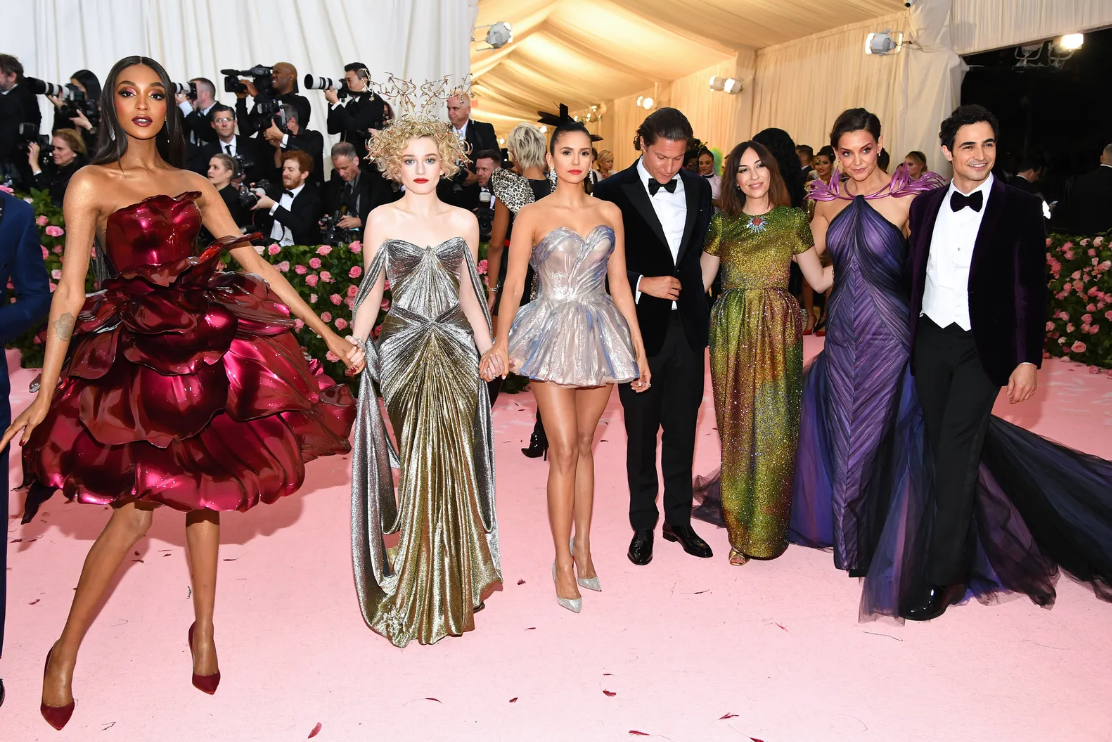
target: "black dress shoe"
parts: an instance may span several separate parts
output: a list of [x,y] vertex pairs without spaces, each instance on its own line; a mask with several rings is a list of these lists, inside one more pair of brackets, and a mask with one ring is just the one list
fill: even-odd
[[664,522],[662,533],[665,540],[681,543],[687,553],[700,558],[710,558],[714,555],[708,544],[696,534],[690,525],[677,526]]
[[644,566],[651,562],[653,557],[653,548],[654,534],[652,529],[636,530],[630,545],[627,555],[630,561],[636,565]]
[[918,621],[928,621],[940,617],[950,605],[961,600],[965,592],[964,584],[943,586],[928,585],[916,601],[912,603],[908,609],[902,612],[902,616],[907,620]]
[[2,679],[0,679],[0,708],[3,704],[5,699],[6,692],[5,694],[5,689],[4,684]]

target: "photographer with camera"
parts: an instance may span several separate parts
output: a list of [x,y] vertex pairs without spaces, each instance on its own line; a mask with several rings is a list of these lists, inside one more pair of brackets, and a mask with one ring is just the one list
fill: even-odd
[[370,178],[368,173],[362,169],[353,143],[341,142],[333,146],[331,153],[333,172],[324,190],[324,201],[326,216],[322,225],[324,234],[322,240],[326,244],[349,243],[359,238],[371,210],[380,205],[394,200],[393,192],[383,178]]
[[217,104],[214,84],[206,78],[200,77],[189,80],[189,90],[176,93],[175,99],[184,117],[184,127],[188,135],[188,142],[194,150],[216,139],[216,133],[211,125],[211,111]]
[[6,54],[0,54],[0,180],[24,185],[32,178],[26,162],[26,138],[21,139],[20,132],[21,124],[29,135],[37,136],[41,123],[41,113],[33,90],[25,82],[23,66],[16,57]]
[[[274,115],[282,104],[292,105],[297,111],[302,126],[307,127],[311,117],[311,108],[308,100],[297,93],[297,70],[292,64],[281,62],[270,68],[259,65],[246,71],[222,70],[226,75],[225,90],[237,94],[236,111],[240,126],[240,133],[245,136],[253,136],[268,129]],[[246,101],[248,94],[253,98],[253,105],[249,113]],[[235,76],[251,77],[251,80],[236,81]]]
[[36,189],[48,191],[54,205],[61,209],[67,187],[73,175],[86,164],[87,152],[84,141],[79,132],[73,129],[60,129],[55,132],[50,145],[40,145],[37,141],[28,145],[28,162],[32,176],[32,184]]
[[320,132],[302,128],[300,114],[294,106],[285,103],[276,115],[272,116],[269,127],[263,131],[263,138],[274,147],[274,163],[277,168],[281,168],[286,152],[299,150],[307,153],[313,160],[313,173],[310,179],[312,187],[323,187],[323,162],[324,140]]
[[478,190],[476,203],[469,204],[469,208],[475,213],[478,220],[480,231],[480,239],[485,241],[490,239],[493,224],[495,203],[496,199],[490,184],[491,177],[495,169],[501,167],[501,153],[495,150],[482,150],[471,156],[475,163]]
[[385,127],[391,117],[388,105],[370,89],[371,74],[363,63],[355,62],[345,66],[344,84],[339,92],[330,86],[323,92],[329,104],[327,122],[327,133],[340,135],[341,141],[354,145],[359,163],[366,163],[367,143],[370,136]]
[[283,189],[271,188],[269,194],[260,188],[255,191],[258,199],[254,207],[256,222],[264,233],[282,246],[295,245],[320,245],[320,220],[323,213],[323,206],[319,190],[307,182],[315,165],[307,151],[295,150],[282,153],[282,169],[281,173]]
[[97,128],[100,123],[100,107],[101,87],[98,77],[90,70],[79,70],[72,75],[66,87],[70,92],[70,99],[66,99],[61,95],[48,95],[47,97],[55,107],[52,133],[65,128],[79,130],[85,143],[87,151],[95,151],[97,143]]
[[209,111],[211,128],[216,138],[199,149],[196,155],[190,159],[190,169],[202,175],[207,175],[212,157],[218,154],[225,154],[236,160],[239,173],[246,184],[254,184],[265,178],[277,177],[271,150],[264,142],[235,133],[236,121],[234,109],[221,103],[217,103]]
[[441,200],[453,205],[470,210],[478,203],[480,192],[474,161],[475,153],[486,150],[498,150],[497,138],[492,124],[471,120],[471,102],[467,93],[450,96],[447,101],[447,113],[454,132],[461,142],[466,143],[466,149],[471,161],[464,162],[453,180],[442,180],[437,189]]
[[[253,215],[251,208],[257,201],[258,197],[246,189],[238,186],[234,183],[241,175],[237,160],[226,154],[219,153],[213,155],[210,159],[206,175],[208,180],[217,190],[235,223],[241,230],[252,225]],[[216,239],[210,232],[203,228],[199,239],[201,244],[206,244]]]

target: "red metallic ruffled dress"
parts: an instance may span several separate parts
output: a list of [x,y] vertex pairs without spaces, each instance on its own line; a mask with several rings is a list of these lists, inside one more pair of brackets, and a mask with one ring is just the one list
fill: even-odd
[[202,221],[194,192],[175,197],[159,195],[119,210],[108,217],[104,249],[116,275],[88,298],[78,318],[70,355],[45,420],[35,428],[22,454],[28,492],[25,523],[56,488],[80,502],[106,504],[135,500],[165,504],[177,510],[242,511],[296,492],[304,481],[305,463],[319,456],[348,452],[356,402],[348,389],[323,374],[316,361],[308,361],[292,333],[289,311],[258,276],[219,270],[218,263],[225,249],[248,238],[223,238],[195,256],[195,245]]

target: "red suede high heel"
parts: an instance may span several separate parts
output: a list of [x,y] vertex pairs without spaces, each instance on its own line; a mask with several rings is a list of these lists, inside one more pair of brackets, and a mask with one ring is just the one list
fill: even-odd
[[[195,671],[192,675],[192,682],[193,686],[205,693],[211,695],[215,694],[221,678],[220,672],[218,671],[210,675],[198,675]],[[188,633],[188,643],[192,659],[194,655],[194,651],[192,645],[195,623],[190,626]]]
[[[59,707],[49,706],[45,702],[41,702],[40,711],[44,719],[55,729],[61,731],[66,725],[72,716],[75,708],[75,700],[71,700],[66,706]],[[53,646],[48,653],[44,667],[44,682],[46,675],[53,649]]]

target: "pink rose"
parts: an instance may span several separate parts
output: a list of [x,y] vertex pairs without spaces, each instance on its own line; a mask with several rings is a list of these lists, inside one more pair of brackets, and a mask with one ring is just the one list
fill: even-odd
[[3,191],[9,194],[14,194],[14,190],[8,186],[0,185],[0,191]]
[[64,230],[60,227],[53,225],[49,225],[45,227],[45,231],[46,235],[53,237],[60,237],[64,235]]
[[340,360],[338,356],[337,356],[330,350],[326,352],[326,359],[332,362],[336,362]]
[[377,325],[379,326],[375,326],[372,332],[372,336],[374,339],[378,339],[380,335],[381,331],[382,325]]
[[1097,254],[1096,250],[1092,248],[1090,248],[1087,252],[1087,254],[1091,257],[1095,257]]
[[1082,315],[1081,319],[1083,323],[1088,324],[1092,323],[1092,318],[1091,314],[1085,313],[1087,314]]
[[1086,310],[1087,312],[1091,312],[1096,311],[1096,307],[1094,304],[1090,303],[1091,304],[1087,305]]
[[1108,260],[1104,260],[1099,266],[1103,271],[1107,271],[1112,269],[1112,261]]
[[294,328],[299,331],[306,325],[301,319],[295,318],[294,323]]
[[1099,262],[1098,258],[1094,257],[1091,260],[1091,264],[1094,266],[1098,266]]
[[316,287],[320,278],[315,274],[308,274],[305,279],[307,285],[311,287]]
[[273,243],[266,247],[267,254],[272,255],[276,255],[280,253],[281,247],[277,243]]
[[1071,276],[1072,279],[1076,280],[1081,278],[1081,271],[1079,270],[1074,272]]
[[50,292],[54,292],[57,288],[57,284],[52,281],[51,281],[49,282],[48,283]]
[[1094,365],[1090,365],[1088,370],[1090,374],[1098,374],[1100,373],[1100,369],[1096,366]]
[[310,268],[316,270],[320,268],[322,264],[319,258],[314,257],[310,259],[309,264]]
[[1083,324],[1080,329],[1082,334],[1089,334],[1090,329],[1090,325],[1087,324]]
[[344,300],[344,304],[350,309],[354,309],[354,299],[355,298],[349,297]]
[[1107,320],[1112,321],[1112,310],[1107,310],[1104,315]]
[[1067,250],[1073,247],[1075,243],[1068,241],[1064,243],[1063,243],[1062,247]]
[[50,251],[44,246],[39,245],[41,246],[43,258],[44,260],[48,258],[50,254]]
[[264,246],[257,245],[253,245],[254,250],[260,255],[263,255],[265,251],[266,251]]
[[1071,352],[1076,353],[1083,353],[1086,351],[1087,347],[1085,343],[1081,341],[1075,341],[1070,348]]
[[355,265],[350,269],[349,274],[349,278],[356,279],[360,278],[362,274],[362,269],[360,265]]
[[52,247],[51,251],[55,254],[61,255],[64,251],[64,250],[63,246],[59,245]]
[[39,226],[46,226],[48,223],[48,218],[44,215],[39,215],[36,219],[36,224]]
[[329,255],[332,250],[332,247],[328,245],[320,245],[316,251],[318,255],[325,256]]
[[321,320],[327,323],[332,320],[332,316],[330,312],[325,312],[320,315]]
[[358,292],[358,286],[354,284],[350,284],[345,294],[349,297],[355,297]]
[[304,275],[308,272],[308,268],[303,265],[299,264],[294,266],[294,270],[295,274],[300,275]]
[[387,277],[384,281],[384,290],[389,292],[391,288],[391,284],[388,278]]
[[1094,324],[1090,327],[1089,332],[1091,334],[1097,334],[1099,330],[1099,325]]
[[1046,324],[1046,331],[1048,332],[1053,331],[1055,326],[1053,322],[1049,320]]
[[1103,241],[1103,236],[1097,236],[1093,241],[1093,245],[1097,247],[1101,246],[1103,244],[1104,240]]
[[354,241],[348,245],[350,251],[355,254],[360,254],[362,249],[361,241]]
[[310,296],[309,301],[311,304],[316,303],[318,299],[318,295],[314,293],[313,292]]
[[1090,244],[1090,240],[1087,238],[1083,238],[1079,243],[1083,246],[1087,246]]
[[390,307],[391,307],[391,303],[389,299],[383,299],[381,303],[381,311],[389,311]]
[[1075,290],[1079,292],[1083,291],[1085,285],[1079,280],[1075,280],[1072,285]]
[[334,323],[337,329],[342,331],[348,327],[348,322],[343,317],[336,319]]
[[332,294],[329,298],[334,305],[339,306],[342,302],[342,297],[338,294]]
[[55,280],[55,281],[60,280],[61,276],[61,270],[56,269],[51,271],[51,278]]
[[332,281],[332,277],[329,271],[320,271],[320,280],[327,283]]
[[1075,259],[1074,258],[1074,254],[1071,250],[1066,250],[1065,253],[1065,257],[1069,260]]
[[485,259],[479,261],[477,265],[477,273],[480,275],[486,275],[488,271],[488,261]]
[[274,266],[280,272],[288,272],[290,269],[290,265],[288,261],[282,261]]
[[1074,332],[1075,328],[1075,327],[1072,323],[1068,323],[1066,327],[1066,333],[1070,333]]

